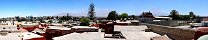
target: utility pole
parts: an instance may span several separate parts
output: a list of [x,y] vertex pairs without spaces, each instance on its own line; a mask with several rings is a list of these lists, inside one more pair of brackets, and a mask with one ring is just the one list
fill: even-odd
[[69,17],[69,13],[67,13],[67,14],[66,20],[70,20],[68,19]]

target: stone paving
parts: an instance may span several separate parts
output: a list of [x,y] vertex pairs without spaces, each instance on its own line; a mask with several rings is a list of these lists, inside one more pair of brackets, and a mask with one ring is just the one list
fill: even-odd
[[160,36],[161,35],[151,32],[144,32],[145,29],[147,29],[147,26],[143,25],[137,26],[122,26],[117,25],[113,26],[115,27],[114,31],[121,31],[122,35],[125,35],[123,36],[127,39],[123,39],[111,38],[104,38],[104,33],[102,32],[92,32],[80,33],[76,33],[68,34],[63,36],[55,37],[52,39],[57,40],[151,40],[149,39],[156,36]]
[[115,25],[114,28],[115,26],[114,31],[121,31],[121,32],[124,36],[126,39],[127,40],[151,40],[149,39],[156,36],[160,36],[161,35],[151,32],[146,32],[143,30],[147,29],[147,26],[143,25],[137,26],[123,26]]

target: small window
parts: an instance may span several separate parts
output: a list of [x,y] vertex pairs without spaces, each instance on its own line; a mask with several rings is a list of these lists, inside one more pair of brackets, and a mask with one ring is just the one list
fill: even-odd
[[208,26],[208,23],[204,23],[204,26]]
[[7,28],[2,28],[5,29]]

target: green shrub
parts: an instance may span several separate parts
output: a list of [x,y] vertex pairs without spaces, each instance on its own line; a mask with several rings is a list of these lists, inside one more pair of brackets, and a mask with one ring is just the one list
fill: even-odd
[[86,18],[81,18],[80,21],[81,21],[80,26],[89,26],[90,19]]
[[86,18],[81,18],[80,21],[83,22],[90,22],[90,19]]

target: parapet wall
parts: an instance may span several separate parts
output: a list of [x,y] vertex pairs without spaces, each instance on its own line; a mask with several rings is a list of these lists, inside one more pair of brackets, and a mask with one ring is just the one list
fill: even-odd
[[168,26],[164,26],[151,24],[144,24],[147,25],[148,28],[152,29],[153,32],[163,35],[165,34],[169,36],[167,37],[169,37],[174,40],[192,40],[194,38],[195,32],[194,30],[186,29],[179,28],[175,28]]
[[173,20],[169,20],[167,21],[154,21],[150,22],[150,24],[154,24],[166,26],[171,26],[172,27],[184,25],[188,25],[187,21],[181,21]]

